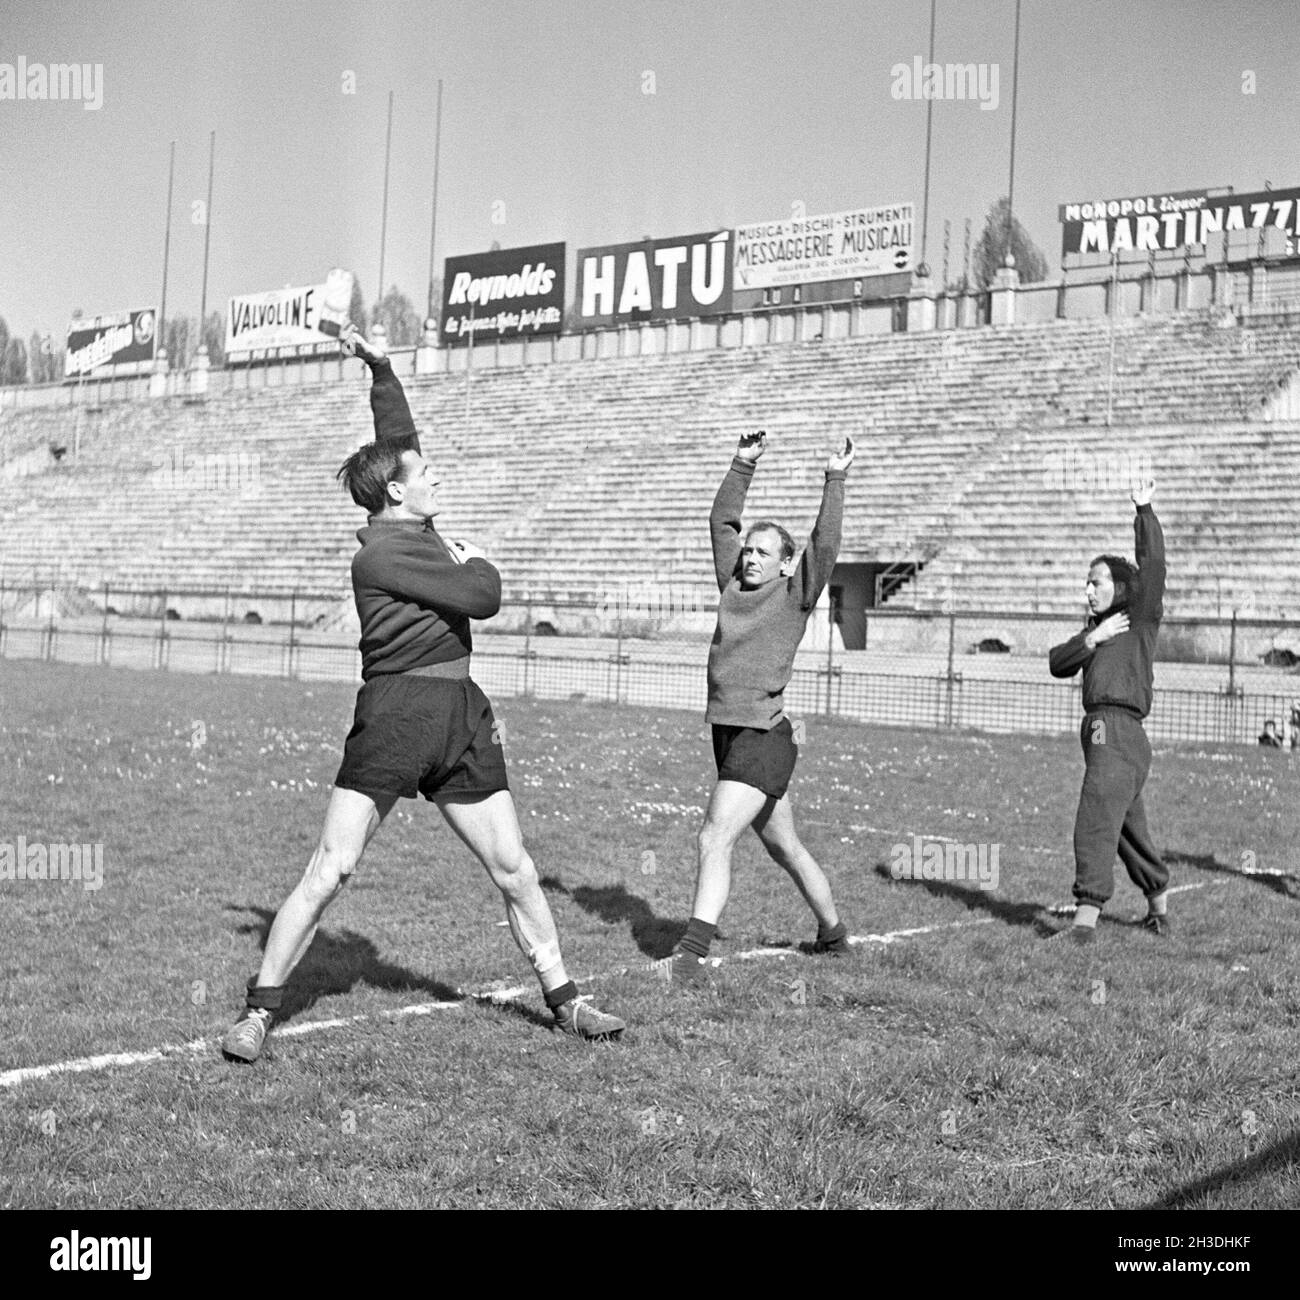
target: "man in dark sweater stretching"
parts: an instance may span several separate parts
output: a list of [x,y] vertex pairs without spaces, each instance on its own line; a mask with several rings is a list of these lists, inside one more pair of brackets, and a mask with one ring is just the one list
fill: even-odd
[[1157,937],[1169,934],[1166,906],[1169,874],[1149,834],[1141,792],[1150,769],[1151,749],[1142,724],[1152,704],[1154,649],[1162,616],[1166,571],[1163,531],[1150,503],[1155,481],[1149,479],[1134,488],[1136,569],[1122,557],[1101,554],[1091,564],[1085,590],[1091,615],[1082,631],[1050,651],[1049,667],[1053,677],[1069,678],[1082,669],[1084,717],[1080,735],[1086,767],[1074,830],[1076,912],[1072,928],[1056,932],[1079,944],[1093,942],[1100,912],[1114,891],[1113,864],[1117,852],[1135,885],[1147,896],[1148,912],[1142,926]]
[[584,1039],[618,1037],[625,1023],[592,1007],[566,975],[549,906],[522,840],[490,703],[469,675],[472,618],[489,618],[500,609],[500,575],[475,546],[443,539],[433,527],[438,485],[433,468],[423,457],[402,387],[385,355],[351,332],[342,339],[345,349],[361,357],[372,370],[371,402],[376,439],[354,452],[337,474],[369,518],[350,568],[361,629],[362,684],[318,847],[271,928],[258,976],[249,981],[246,1008],[222,1041],[228,1059],[256,1060],[292,972],[309,947],[325,909],[346,884],[370,839],[399,798],[422,797],[436,803],[449,825],[480,860],[504,897],[511,934],[535,970],[557,1029]]
[[850,953],[848,930],[840,921],[825,874],[797,836],[787,790],[798,754],[782,699],[810,614],[830,578],[839,549],[846,475],[854,456],[852,440],[846,438],[842,454],[829,457],[819,515],[802,557],[796,565],[794,541],[783,527],[766,521],[753,524],[741,542],[741,514],[754,469],[766,446],[765,432],[741,436],[738,450],[716,496],[710,518],[715,575],[721,593],[717,626],[709,655],[707,722],[711,723],[718,777],[698,839],[699,863],[694,903],[687,930],[671,956],[671,978],[690,986],[706,977],[709,949],[730,891],[732,850],[746,827],[753,826],[769,854],[793,879],[819,922],[814,951],[839,955]]

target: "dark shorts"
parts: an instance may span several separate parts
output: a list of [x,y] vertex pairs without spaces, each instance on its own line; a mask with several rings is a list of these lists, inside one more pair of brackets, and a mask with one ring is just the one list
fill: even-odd
[[769,730],[715,724],[712,728],[712,742],[719,780],[729,780],[749,785],[778,800],[785,795],[797,761],[798,749],[792,738],[792,726],[789,719],[784,719]]
[[372,677],[358,692],[353,726],[345,742],[344,757],[334,785],[369,795],[432,799],[446,795],[481,795],[509,789],[502,743],[494,735],[494,718],[490,702],[478,685],[468,678],[457,680],[395,674]]

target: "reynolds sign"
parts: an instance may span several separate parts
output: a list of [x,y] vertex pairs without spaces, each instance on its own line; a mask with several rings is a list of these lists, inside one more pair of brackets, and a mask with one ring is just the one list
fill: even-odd
[[565,281],[565,243],[555,243],[449,258],[444,262],[443,297],[439,334],[445,346],[483,339],[488,340],[559,333],[562,327]]
[[583,249],[579,253],[576,307],[580,326],[587,328],[633,322],[686,318],[729,313],[732,309],[732,231],[720,232]]

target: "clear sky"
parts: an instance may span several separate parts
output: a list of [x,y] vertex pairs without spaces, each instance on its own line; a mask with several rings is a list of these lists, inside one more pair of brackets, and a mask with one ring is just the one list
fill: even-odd
[[[61,337],[74,307],[90,314],[159,304],[169,141],[177,140],[168,314],[198,314],[204,229],[191,218],[206,192],[209,131],[217,131],[208,308],[223,310],[229,294],[318,281],[333,264],[353,268],[370,303],[377,295],[387,92],[395,91],[386,278],[422,307],[427,282],[437,79],[445,81],[437,257],[553,240],[577,247],[788,217],[797,201],[812,215],[922,198],[926,102],[893,98],[891,67],[927,53],[930,0],[392,0],[353,4],[342,0],[0,0],[0,64],[102,64],[102,106],[0,98],[0,316],[25,340],[35,328]],[[1055,273],[1059,265],[1058,202],[1230,185],[1239,191],[1300,186],[1300,4],[1295,0],[1023,0],[1015,207]],[[940,271],[944,218],[953,221],[952,267],[959,271],[965,218],[979,231],[988,205],[1007,190],[1015,0],[938,0],[937,62],[998,65],[998,107],[958,100],[935,103],[929,260]]]

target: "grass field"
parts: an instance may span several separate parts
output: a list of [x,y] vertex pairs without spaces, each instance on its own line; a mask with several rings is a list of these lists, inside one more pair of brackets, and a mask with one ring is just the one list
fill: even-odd
[[[1300,1091],[1296,1071],[1300,1002],[1300,823],[1290,756],[1272,751],[1158,746],[1147,794],[1152,825],[1174,869],[1173,938],[1157,941],[1134,927],[1143,901],[1123,875],[1092,950],[1043,942],[1071,883],[1070,830],[1082,767],[1076,740],[915,733],[810,720],[793,791],[805,839],[829,875],[858,944],[850,962],[760,951],[810,940],[813,926],[794,889],[750,837],[740,848],[714,991],[684,994],[650,969],[685,926],[694,871],[694,838],[712,779],[704,723],[692,713],[506,699],[498,710],[525,834],[549,892],[572,973],[632,1026],[620,1044],[582,1045],[550,1033],[527,966],[508,938],[498,894],[431,807],[400,803],[299,968],[283,1027],[251,1069],[224,1063],[214,1042],[235,1013],[275,911],[311,852],[352,709],[349,686],[0,661],[0,844],[102,843],[103,884],[0,879],[0,1074],[97,1055],[176,1047],[156,1059],[20,1080],[0,1086],[0,1207],[1154,1207],[1279,1208],[1300,1206]],[[997,885],[890,878],[892,847],[915,836],[999,846]],[[523,986],[527,993],[501,1005],[471,995]]]

